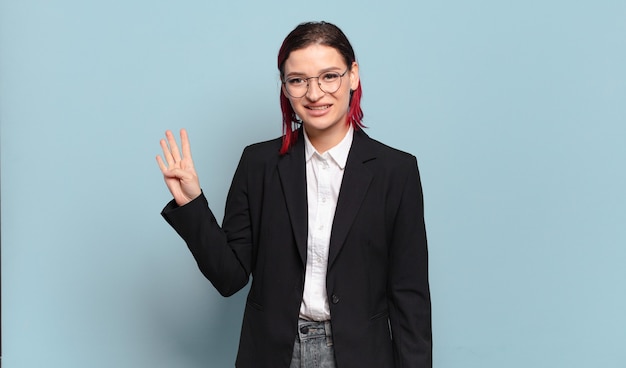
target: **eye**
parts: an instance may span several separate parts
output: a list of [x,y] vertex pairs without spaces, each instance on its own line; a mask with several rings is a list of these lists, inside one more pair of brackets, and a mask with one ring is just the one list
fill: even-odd
[[286,83],[292,86],[300,86],[306,84],[306,82],[303,78],[297,77],[291,77],[293,78],[288,78],[286,81]]
[[340,78],[340,74],[335,72],[328,72],[323,74],[322,73],[321,79],[326,82],[331,82],[336,80]]

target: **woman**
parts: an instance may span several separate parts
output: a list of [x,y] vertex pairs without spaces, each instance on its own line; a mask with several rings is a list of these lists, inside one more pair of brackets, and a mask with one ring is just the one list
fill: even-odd
[[158,155],[157,160],[173,199],[161,213],[186,242],[202,272],[223,296],[232,295],[246,285],[252,274],[252,283],[246,302],[236,367],[320,367],[431,367],[431,324],[427,261],[427,250],[421,186],[415,157],[386,146],[370,138],[362,131],[361,90],[358,65],[351,45],[341,30],[328,22],[299,24],[284,40],[277,59],[283,88],[280,96],[284,133],[281,138],[245,147],[227,198],[223,225],[219,226],[202,193],[193,163],[187,133],[181,129],[182,154],[171,131],[161,143],[164,160]]

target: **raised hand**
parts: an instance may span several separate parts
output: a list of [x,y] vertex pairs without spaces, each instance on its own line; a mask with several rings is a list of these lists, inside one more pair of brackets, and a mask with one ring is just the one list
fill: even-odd
[[201,189],[198,177],[194,168],[189,141],[186,130],[182,128],[180,132],[182,151],[182,156],[176,143],[175,137],[170,130],[166,130],[166,140],[161,138],[160,143],[163,153],[163,158],[158,154],[156,158],[158,165],[162,172],[167,186],[177,204],[182,206],[190,202],[201,194]]

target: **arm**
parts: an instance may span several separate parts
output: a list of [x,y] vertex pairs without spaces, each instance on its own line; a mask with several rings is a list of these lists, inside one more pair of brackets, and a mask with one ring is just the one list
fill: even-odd
[[430,297],[428,277],[428,259],[427,244],[423,210],[423,195],[416,161],[413,157],[405,184],[394,223],[390,257],[389,294],[389,314],[395,357],[395,367],[428,368],[432,367],[432,337]]
[[230,221],[227,232],[219,226],[200,188],[191,157],[189,143],[186,132],[181,130],[182,157],[178,151],[173,135],[168,130],[166,134],[168,139],[167,145],[162,139],[161,144],[164,154],[165,162],[158,156],[157,161],[163,173],[167,185],[174,198],[162,211],[162,215],[184,240],[192,253],[201,271],[211,282],[221,295],[230,296],[245,286],[248,281],[251,265],[251,236],[246,187],[245,162],[243,156],[233,180],[227,201],[227,216],[234,217],[236,221]]

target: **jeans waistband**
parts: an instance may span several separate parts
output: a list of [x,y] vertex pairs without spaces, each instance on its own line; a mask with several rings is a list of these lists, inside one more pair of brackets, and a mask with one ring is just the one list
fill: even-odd
[[330,321],[310,321],[302,319],[299,319],[298,326],[298,336],[301,342],[303,340],[316,338],[325,337],[330,339],[332,335],[331,325]]

